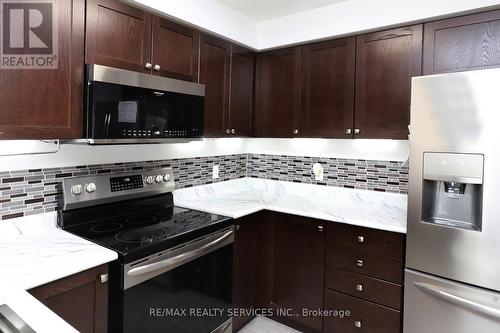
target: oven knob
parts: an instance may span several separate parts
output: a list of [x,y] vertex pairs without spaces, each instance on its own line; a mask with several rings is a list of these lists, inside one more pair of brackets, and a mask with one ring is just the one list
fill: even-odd
[[168,182],[170,179],[170,174],[164,174],[163,176],[163,180],[164,182]]
[[154,177],[152,176],[147,176],[145,179],[146,183],[149,184],[153,184],[154,182]]
[[96,187],[95,183],[90,183],[85,186],[85,189],[87,193],[91,193],[96,191]]
[[76,184],[71,187],[71,193],[75,195],[80,195],[83,191],[83,186],[80,184]]
[[157,175],[155,178],[155,182],[158,183],[164,182],[163,181],[163,176],[161,175]]

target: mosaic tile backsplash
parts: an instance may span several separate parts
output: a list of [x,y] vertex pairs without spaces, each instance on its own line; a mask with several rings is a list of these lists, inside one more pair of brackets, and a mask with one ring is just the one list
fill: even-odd
[[[305,157],[256,154],[238,154],[231,155],[121,163],[77,166],[73,167],[23,170],[0,172],[0,212],[1,220],[52,211],[59,209],[61,196],[60,181],[64,178],[96,174],[116,173],[172,166],[177,188],[181,188],[240,178],[245,176],[296,182],[400,193],[407,193],[408,175],[408,167],[401,166],[401,162]],[[312,164],[317,162],[323,165],[324,171],[324,181],[316,181],[312,172]],[[212,180],[212,165],[219,165],[220,178]]]

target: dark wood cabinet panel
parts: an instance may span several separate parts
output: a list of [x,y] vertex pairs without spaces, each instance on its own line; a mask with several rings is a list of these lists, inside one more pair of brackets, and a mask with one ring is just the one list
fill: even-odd
[[205,95],[204,126],[205,136],[220,136],[225,134],[226,125],[224,122],[228,110],[229,98],[230,52],[231,52],[229,43],[211,36],[203,35],[201,39],[201,72],[200,79],[201,83],[205,84]]
[[259,137],[289,137],[298,136],[300,132],[301,84],[301,65],[302,51],[300,47],[286,49],[259,54],[257,58],[257,85],[256,89],[255,132]]
[[[156,16],[153,19],[153,49],[152,64],[160,66],[159,74],[178,79],[198,82],[198,66],[199,44],[199,32],[193,29],[171,22]],[[159,72],[153,69],[153,75]]]
[[421,75],[422,25],[415,25],[409,27],[394,29],[386,31],[357,36],[356,76],[355,117],[355,129],[360,130],[357,135],[355,131],[355,138],[381,138],[408,139],[408,130],[410,110],[411,82],[411,77]]
[[397,333],[401,332],[401,316],[400,312],[392,309],[359,299],[340,293],[328,290],[325,290],[325,311],[336,310],[350,311],[350,316],[325,316],[324,323],[324,328],[323,332],[328,333],[336,333],[340,332],[345,333],[355,332],[374,333]]
[[403,280],[403,258],[398,259],[398,258],[389,257],[373,254],[369,252],[337,245],[328,244],[326,252],[326,264],[337,268],[357,273],[366,275],[385,280],[401,284]]
[[341,138],[352,138],[354,107],[355,46],[355,37],[349,37],[325,42],[307,45],[303,47],[302,73],[302,99],[301,120],[300,124],[301,136],[310,137]]
[[85,333],[103,333],[107,332],[108,295],[108,286],[107,282],[101,282],[101,276],[108,273],[108,265],[103,265],[56,281],[30,290],[29,291],[32,295],[75,328],[80,332]]
[[55,2],[58,24],[58,52],[57,57],[58,65],[57,69],[0,69],[0,83],[2,87],[0,91],[0,139],[39,139],[62,138],[78,138],[82,136],[83,106],[83,68],[84,52],[85,0],[59,0]]
[[[258,238],[260,218],[261,214],[257,213],[239,219],[235,221],[235,237],[233,247],[233,307],[240,309],[244,309],[249,310],[255,307],[256,303],[256,280],[257,274],[256,270],[258,257],[257,258],[258,248]],[[245,316],[233,316],[233,328],[236,332],[253,318],[252,316]]]
[[278,308],[287,309],[292,309],[297,316],[286,318],[306,327],[316,330],[322,330],[322,321],[320,317],[302,315],[302,309],[316,310],[323,307],[324,265],[324,254],[325,238],[322,229],[322,222],[297,216],[282,214],[271,214],[274,226],[273,241],[273,257],[272,292],[271,305]]
[[151,42],[152,14],[146,12],[118,1],[114,0],[87,0],[86,55],[86,63],[98,64],[141,72],[150,73],[152,70],[145,67],[146,63],[151,63]]
[[340,245],[354,248],[358,250],[367,251],[373,254],[378,254],[397,258],[402,260],[404,257],[405,235],[393,232],[355,226],[339,223],[333,223],[328,225],[327,232],[327,241],[333,243]]
[[346,271],[340,269],[336,269],[330,266],[326,266],[325,271],[325,287],[376,303],[393,308],[400,311],[402,298],[402,287],[401,285],[385,281],[367,276]]
[[251,135],[251,129],[253,102],[254,70],[254,55],[251,51],[232,44],[231,69],[230,100],[230,109],[228,116],[227,123],[232,135],[243,136],[247,136]]
[[492,67],[496,67],[500,65],[500,10],[442,20],[424,24],[424,40],[423,71],[425,75],[459,71]]

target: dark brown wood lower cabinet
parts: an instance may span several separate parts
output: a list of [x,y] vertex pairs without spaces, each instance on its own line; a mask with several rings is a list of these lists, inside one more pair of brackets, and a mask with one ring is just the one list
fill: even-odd
[[251,315],[246,315],[246,311],[250,311],[255,307],[256,301],[256,271],[258,244],[258,235],[260,218],[261,214],[257,213],[239,219],[235,221],[235,236],[233,248],[233,304],[234,308],[238,309],[239,315],[233,317],[233,330],[237,331],[250,321],[254,317]]
[[108,282],[101,282],[101,276],[108,274],[108,265],[103,265],[32,289],[28,291],[31,294],[81,333],[103,333],[107,332],[108,295]]
[[[386,307],[327,289],[325,292],[325,309],[328,313],[324,318],[324,333],[348,333],[352,332],[375,333],[399,333],[401,323],[400,312]],[[349,315],[346,314],[349,310]]]

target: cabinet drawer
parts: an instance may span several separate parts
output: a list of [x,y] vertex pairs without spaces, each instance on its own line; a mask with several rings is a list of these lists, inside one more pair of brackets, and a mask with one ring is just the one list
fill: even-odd
[[327,240],[328,242],[361,250],[365,250],[371,253],[403,259],[404,253],[404,235],[392,232],[384,231],[368,228],[360,227],[339,223],[333,223],[328,225],[327,234]]
[[327,248],[326,259],[326,264],[331,266],[360,274],[366,275],[385,280],[397,283],[402,283],[403,279],[403,260],[369,253],[362,251],[342,246],[329,244]]
[[350,311],[350,316],[345,315],[343,318],[325,315],[324,319],[324,328],[323,332],[330,333],[342,332],[343,333],[355,332],[372,333],[396,333],[401,331],[401,319],[400,312],[386,307],[329,290],[325,290],[325,311],[332,310],[339,310]]
[[401,293],[402,289],[401,285],[354,273],[334,268],[330,266],[325,266],[325,286],[328,288],[383,305],[399,310],[401,307]]

